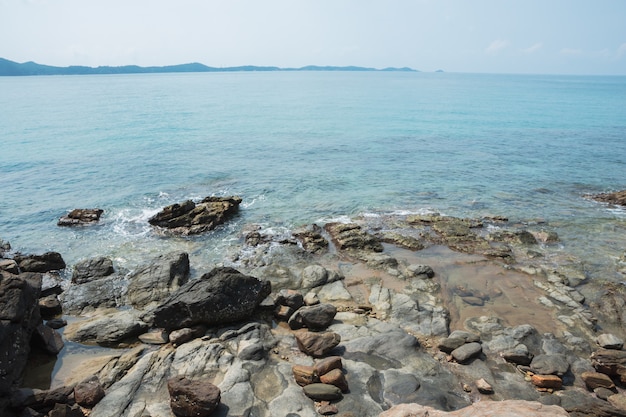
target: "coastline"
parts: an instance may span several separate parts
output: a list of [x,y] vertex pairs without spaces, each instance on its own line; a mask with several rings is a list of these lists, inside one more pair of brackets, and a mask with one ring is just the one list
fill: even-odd
[[[402,214],[351,219],[349,223],[333,223],[276,234],[252,224],[242,228],[240,243],[232,246],[218,267],[229,267],[272,284],[272,301],[268,310],[258,310],[249,319],[230,324],[210,326],[201,337],[179,346],[145,344],[133,337],[111,343],[123,349],[105,351],[100,370],[74,363],[74,370],[62,369],[72,380],[56,381],[58,390],[94,374],[109,382],[103,405],[94,407],[92,416],[101,415],[103,409],[117,405],[120,413],[128,407],[142,407],[153,415],[166,415],[169,398],[163,382],[167,375],[182,373],[192,378],[210,377],[222,390],[222,402],[233,412],[257,412],[263,416],[278,407],[287,414],[292,406],[302,407],[304,415],[315,415],[315,404],[303,396],[290,371],[293,365],[309,366],[316,362],[297,348],[292,330],[272,314],[281,291],[292,290],[317,298],[320,303],[334,305],[338,312],[326,330],[341,336],[341,343],[329,353],[342,358],[350,389],[340,401],[333,402],[341,416],[356,408],[365,416],[376,416],[396,404],[415,402],[445,410],[460,409],[478,401],[526,400],[571,407],[573,395],[581,400],[589,413],[602,401],[602,407],[613,410],[614,406],[591,393],[581,374],[596,371],[590,355],[600,349],[596,338],[606,333],[625,339],[618,314],[620,295],[616,286],[588,279],[584,260],[561,254],[556,262],[550,250],[561,243],[557,235],[546,232],[544,225],[512,224],[503,218],[464,219],[432,214]],[[76,307],[75,299],[61,297],[65,313],[73,307],[71,331],[63,330],[64,336],[75,340],[83,323],[135,310],[123,296],[112,305]],[[538,387],[526,380],[539,372],[529,363],[518,363],[537,356],[564,357],[569,367],[558,376],[562,385],[557,388]],[[469,332],[480,340],[480,353],[462,361],[440,347],[455,331]],[[149,387],[130,393],[129,404],[116,404],[116,394],[130,374]],[[203,349],[220,345],[220,354],[209,360],[210,367],[167,365],[181,359],[196,364]],[[134,356],[124,376],[112,377],[111,363],[132,352]],[[138,266],[110,279],[124,285],[138,278],[132,274],[144,267]],[[248,357],[241,353],[249,344],[252,339],[260,356]],[[475,383],[482,378],[492,386],[492,393],[480,392]],[[407,374],[420,382],[410,391],[407,387]],[[280,380],[280,389],[267,387],[267,378]],[[309,246],[310,242],[320,242],[321,237],[329,246]],[[310,280],[318,279],[320,274],[326,277],[312,286]],[[391,382],[396,378],[403,382],[399,388]],[[98,340],[86,338],[79,343],[93,343]],[[623,395],[621,388],[614,388],[614,395]],[[234,330],[235,339],[223,337]],[[83,284],[66,285],[65,291]],[[429,277],[425,265],[435,273]],[[342,238],[344,232],[354,233]]]

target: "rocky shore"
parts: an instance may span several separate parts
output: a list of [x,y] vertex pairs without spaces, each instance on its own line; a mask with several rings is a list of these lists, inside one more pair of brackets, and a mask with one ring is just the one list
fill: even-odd
[[[13,252],[8,242],[0,242],[0,416],[268,416],[312,417],[320,415],[355,416],[626,416],[625,297],[619,285],[588,279],[584,261],[552,252],[560,237],[544,222],[515,224],[502,217],[466,219],[430,214],[385,216],[303,227],[280,235],[252,225],[241,232],[241,239],[211,271],[195,271],[186,252],[166,253],[129,271],[119,269],[111,259],[98,255],[67,266],[59,253],[25,255]],[[169,205],[149,222],[166,236],[203,233],[237,214],[238,196]],[[23,386],[23,372],[31,365],[34,353],[62,357],[64,343],[107,347],[75,363],[68,356],[64,380],[45,390]],[[86,225],[72,220],[64,226]]]

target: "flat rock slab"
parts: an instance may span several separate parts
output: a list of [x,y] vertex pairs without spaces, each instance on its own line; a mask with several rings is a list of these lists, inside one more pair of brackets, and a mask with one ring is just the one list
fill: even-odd
[[589,196],[593,199],[597,201],[624,206],[626,206],[626,190],[621,190],[623,191],[619,191],[611,193],[603,193]]
[[174,204],[166,207],[147,221],[152,225],[167,229],[173,233],[183,235],[190,235],[197,234],[212,230],[222,224],[236,213],[242,200],[240,197],[230,196],[232,197],[207,197],[198,203],[188,200],[180,204]]
[[313,400],[322,401],[329,401],[338,400],[342,398],[342,394],[341,390],[337,387],[333,385],[321,383],[313,383],[315,384],[310,384],[303,387],[304,394]]
[[97,209],[75,209],[73,210],[65,216],[63,216],[58,220],[57,225],[60,226],[81,226],[94,224],[98,222],[100,218],[104,211],[101,209],[95,208]]

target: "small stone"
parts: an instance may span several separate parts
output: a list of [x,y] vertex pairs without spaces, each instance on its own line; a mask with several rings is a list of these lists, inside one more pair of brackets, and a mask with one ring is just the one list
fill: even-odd
[[343,392],[348,392],[349,390],[347,381],[341,369],[334,369],[320,376],[320,382],[327,384],[333,385],[339,388]]
[[316,305],[320,303],[320,300],[317,294],[313,292],[308,292],[304,297],[304,301],[305,305],[309,306]]
[[465,392],[471,392],[472,390],[472,388],[467,384],[463,383],[462,387]]
[[604,400],[608,400],[609,397],[615,394],[615,392],[607,388],[601,387],[599,387],[593,390],[593,391],[596,396],[600,399]]
[[451,352],[452,357],[459,363],[464,363],[477,356],[482,352],[482,348],[481,344],[476,342],[467,343]]
[[494,391],[492,386],[483,378],[479,379],[479,380],[475,381],[476,386],[479,392],[483,394],[493,394]]
[[597,337],[597,344],[606,349],[610,349],[621,350],[624,344],[624,340],[612,334],[602,334]]
[[444,352],[449,353],[462,346],[465,344],[465,339],[458,337],[448,337],[441,340],[438,345],[438,349]]
[[54,317],[62,314],[62,306],[56,294],[50,294],[50,295],[40,298],[38,303],[39,305],[40,313],[43,319],[53,318]]
[[294,311],[298,309],[304,305],[304,299],[301,293],[297,291],[293,290],[286,290],[284,289],[279,292],[275,301],[275,304],[278,305],[291,307]]
[[178,376],[169,379],[167,383],[168,389],[170,396],[170,405],[174,414],[179,417],[187,417],[191,416],[204,417],[210,416],[220,403],[221,399],[221,390],[206,379],[196,380],[191,380],[182,376]]
[[321,415],[334,415],[338,413],[338,409],[335,405],[331,404],[322,404],[317,410],[317,412]]
[[299,365],[293,365],[292,370],[296,383],[301,386],[305,386],[317,382],[317,375],[313,366]]
[[329,401],[338,400],[342,398],[342,394],[340,389],[334,385],[319,383],[315,383],[303,387],[303,390],[306,396],[314,400],[323,401]]
[[535,386],[539,388],[552,389],[557,389],[561,388],[562,384],[562,380],[558,376],[550,374],[551,375],[544,375],[536,374],[531,376],[531,381]]
[[293,308],[286,305],[279,305],[275,307],[274,312],[274,316],[277,320],[284,321],[288,321],[291,316],[292,316],[294,312]]
[[74,389],[74,396],[76,403],[84,407],[91,408],[95,406],[105,395],[105,392],[97,376],[94,375],[76,385]]
[[463,339],[466,343],[479,342],[480,342],[480,336],[476,334],[469,332],[461,330],[455,330],[447,337],[452,338],[459,338]]
[[595,390],[597,388],[601,387],[609,389],[614,389],[615,385],[609,376],[603,373],[595,372],[588,371],[581,374],[581,378],[585,383],[588,389],[591,391]]
[[563,376],[569,369],[569,364],[566,357],[561,354],[550,354],[548,355],[538,355],[534,357],[530,365],[530,368],[534,373],[542,375],[552,375]]
[[142,334],[138,336],[139,339],[142,343],[154,345],[159,345],[168,343],[169,339],[169,334],[162,329],[157,330]]
[[479,297],[473,296],[462,296],[461,298],[464,303],[474,306],[483,306],[484,304],[484,299]]
[[339,334],[332,332],[327,332],[317,333],[306,331],[300,331],[295,333],[295,335],[298,346],[302,352],[314,357],[323,357],[339,344],[341,340],[341,338]]
[[343,366],[341,357],[337,356],[333,356],[326,358],[319,361],[314,366],[316,374],[321,376],[329,372],[334,369],[342,369]]
[[296,330],[305,327],[314,330],[322,330],[327,328],[332,323],[337,312],[337,308],[331,304],[325,303],[312,306],[306,306],[299,309],[291,316],[288,322],[289,325],[292,330]]
[[67,321],[63,319],[59,318],[54,318],[56,319],[51,319],[46,321],[46,325],[51,328],[54,329],[59,329],[64,327],[67,325]]

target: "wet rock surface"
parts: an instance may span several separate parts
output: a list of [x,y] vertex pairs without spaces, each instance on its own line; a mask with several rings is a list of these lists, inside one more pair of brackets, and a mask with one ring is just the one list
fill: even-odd
[[58,226],[82,226],[94,224],[99,221],[101,216],[104,212],[104,210],[96,208],[94,209],[75,209],[71,211],[66,215],[60,218],[57,223]]
[[[585,272],[573,264],[562,267],[547,261],[542,253],[551,238],[545,230],[507,224],[507,219],[459,219],[436,215],[411,215],[394,218],[387,223],[331,223],[324,227],[312,226],[275,237],[259,228],[244,234],[241,251],[225,256],[224,263],[207,273],[193,271],[186,253],[163,255],[124,274],[114,271],[102,257],[73,266],[77,278],[59,296],[65,313],[77,314],[63,331],[65,341],[116,347],[110,354],[82,363],[65,383],[64,394],[46,393],[46,413],[56,407],[69,413],[74,401],[91,409],[90,416],[150,415],[169,417],[188,414],[194,405],[203,404],[193,415],[315,416],[320,415],[362,416],[427,415],[626,416],[622,409],[626,370],[620,314],[609,323],[593,306],[612,305],[615,311],[623,310],[618,290],[602,302],[589,303]],[[100,386],[90,399],[81,392],[91,376]],[[22,270],[6,264],[0,285]],[[192,206],[184,204],[168,209],[172,219]],[[12,410],[20,413],[28,402],[14,402]],[[180,389],[169,389],[177,380]]]

